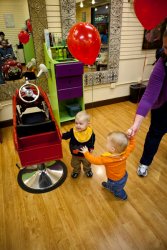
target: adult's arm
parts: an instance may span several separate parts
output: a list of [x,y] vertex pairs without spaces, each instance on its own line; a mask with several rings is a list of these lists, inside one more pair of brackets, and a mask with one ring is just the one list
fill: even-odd
[[134,136],[137,132],[139,129],[142,122],[144,118],[145,117],[137,114],[136,113],[133,125],[129,128],[127,132],[128,136]]
[[164,80],[165,76],[165,70],[164,63],[162,58],[160,58],[157,63],[156,63],[149,79],[149,81],[147,87],[143,96],[139,103],[136,113],[133,125],[132,125],[128,131],[128,133],[130,136],[134,136],[139,129],[142,122],[144,118],[151,109],[154,104],[157,100],[159,96]]
[[141,116],[145,117],[149,111],[150,111],[154,104],[157,100],[159,96],[164,80],[165,76],[165,70],[164,63],[162,58],[160,58],[155,65],[150,77],[149,80],[147,87],[143,96],[142,97],[140,102],[139,103],[138,108],[136,114]]

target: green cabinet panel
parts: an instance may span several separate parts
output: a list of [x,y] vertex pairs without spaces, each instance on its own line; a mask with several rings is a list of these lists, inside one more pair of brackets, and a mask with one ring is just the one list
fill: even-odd
[[33,39],[31,35],[30,34],[30,38],[28,43],[23,45],[23,47],[25,62],[26,64],[31,61],[32,58],[35,58],[35,53]]
[[[58,51],[62,46],[53,47],[48,50],[45,43],[44,45],[45,63],[48,69],[48,79],[49,97],[53,112],[56,120],[60,127],[62,122],[70,121],[75,119],[75,115],[71,112],[69,112],[69,107],[80,107],[80,111],[85,109],[83,93],[83,82],[82,78],[83,70],[79,69],[82,68],[82,64],[73,58],[63,58],[56,59],[56,55]],[[58,74],[56,77],[56,67]],[[65,69],[63,70],[61,75],[61,73],[61,69]],[[62,93],[66,93],[63,97]],[[76,82],[78,79],[78,83]],[[62,83],[62,87],[60,86]],[[76,71],[75,69],[76,66]]]

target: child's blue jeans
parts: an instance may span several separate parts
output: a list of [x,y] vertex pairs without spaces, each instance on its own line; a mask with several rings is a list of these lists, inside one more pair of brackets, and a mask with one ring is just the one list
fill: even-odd
[[107,185],[107,189],[108,189],[112,192],[113,192],[116,197],[118,197],[122,199],[126,199],[127,197],[127,195],[124,189],[123,189],[127,181],[128,175],[127,171],[125,175],[121,180],[117,181],[116,181],[109,179],[108,178]]

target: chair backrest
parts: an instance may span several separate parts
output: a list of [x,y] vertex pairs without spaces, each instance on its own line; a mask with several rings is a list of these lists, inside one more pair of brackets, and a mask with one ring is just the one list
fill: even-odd
[[46,118],[45,112],[39,111],[41,112],[28,113],[24,114],[20,117],[22,122],[21,123],[25,125],[34,124],[42,123],[46,121],[47,121]]
[[54,121],[48,120],[50,121],[46,121],[41,123],[27,124],[29,125],[25,124],[27,125],[20,124],[16,126],[16,129],[18,137],[24,137],[37,134],[49,132],[57,130],[56,129]]

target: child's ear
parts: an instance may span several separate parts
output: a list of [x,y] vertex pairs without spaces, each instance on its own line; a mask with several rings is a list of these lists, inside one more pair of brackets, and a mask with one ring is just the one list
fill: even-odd
[[111,147],[111,152],[114,153],[115,151],[115,147]]

